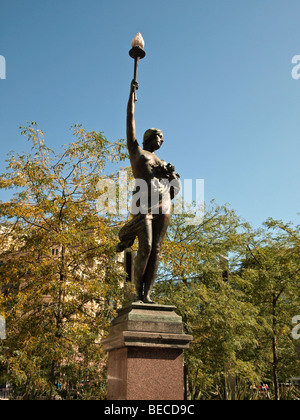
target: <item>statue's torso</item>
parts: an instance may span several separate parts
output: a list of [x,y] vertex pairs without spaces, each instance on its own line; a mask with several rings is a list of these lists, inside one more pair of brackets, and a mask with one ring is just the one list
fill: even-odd
[[138,204],[138,208],[135,210],[132,209],[132,213],[140,212],[145,213],[156,213],[157,211],[169,214],[171,210],[171,200],[169,192],[170,190],[168,182],[166,184],[165,170],[166,162],[158,158],[154,153],[144,150],[137,144],[136,148],[130,153],[130,158],[134,179],[146,181],[147,186],[146,190],[142,187],[141,183],[136,181],[136,186],[132,195],[138,194],[139,199]]
[[143,150],[138,144],[133,153],[130,153],[130,160],[134,177],[137,179],[141,179],[145,180],[149,185],[152,179],[159,176],[159,168],[165,166],[166,162],[158,158],[154,153],[144,150]]

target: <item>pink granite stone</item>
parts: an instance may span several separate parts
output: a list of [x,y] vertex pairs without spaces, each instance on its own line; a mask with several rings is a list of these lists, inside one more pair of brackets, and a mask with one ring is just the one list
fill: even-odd
[[109,355],[108,375],[109,385],[108,400],[183,400],[184,395],[183,372],[183,351],[179,349],[153,348],[130,347],[111,351]]

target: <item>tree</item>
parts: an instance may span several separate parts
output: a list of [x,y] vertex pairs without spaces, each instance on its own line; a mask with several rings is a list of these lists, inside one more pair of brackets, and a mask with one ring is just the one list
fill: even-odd
[[[224,398],[233,397],[235,387],[233,378],[239,377],[240,381],[256,381],[259,377],[253,358],[253,353],[259,345],[256,338],[257,331],[260,327],[257,321],[257,309],[246,299],[245,290],[249,286],[246,279],[235,276],[241,257],[244,255],[252,233],[250,226],[244,222],[227,206],[218,206],[213,202],[210,210],[206,209],[203,222],[196,226],[186,225],[186,215],[175,216],[163,248],[163,262],[160,273],[160,281],[156,287],[157,294],[164,294],[163,302],[175,304],[183,320],[186,331],[194,336],[190,349],[186,354],[186,363],[189,373],[190,398],[212,398],[217,391]],[[229,256],[229,281],[224,281],[222,261],[221,256]]]
[[[183,319],[186,331],[194,336],[190,349],[186,354],[186,364],[188,368],[190,394],[191,398],[257,398],[249,386],[270,378],[274,384],[274,399],[280,399],[279,386],[280,381],[284,382],[299,372],[299,363],[295,349],[297,344],[291,334],[293,317],[299,313],[299,227],[268,220],[265,225],[266,229],[256,231],[243,221],[227,206],[218,206],[213,203],[210,209],[206,209],[205,215],[202,223],[196,226],[186,225],[186,215],[178,215],[174,217],[163,248],[160,282],[156,286],[157,296],[163,295],[160,301],[175,305]],[[227,256],[229,263],[229,279],[222,274],[224,267],[220,262],[225,259],[219,256]]]
[[5,363],[15,390],[26,398],[35,398],[45,394],[49,399],[55,396],[58,384],[63,384],[65,391],[69,389],[94,385],[101,380],[105,358],[99,342],[101,335],[108,327],[117,302],[121,299],[120,283],[123,273],[115,262],[115,219],[97,213],[96,202],[100,192],[96,190],[99,179],[104,178],[108,162],[118,162],[125,159],[123,141],[109,142],[102,133],[86,132],[78,124],[72,128],[76,140],[63,148],[62,153],[57,154],[45,146],[43,132],[37,129],[36,123],[32,123],[21,131],[32,145],[32,154],[11,154],[8,163],[8,171],[0,176],[0,188],[11,189],[15,192],[9,201],[0,203],[0,233],[2,246],[0,271],[2,291],[0,306],[5,315],[7,324],[7,339],[1,343],[1,361]]
[[246,259],[243,263],[243,269],[241,275],[250,279],[252,284],[252,292],[249,296],[251,301],[259,311],[259,315],[264,321],[263,333],[259,340],[263,345],[262,350],[266,366],[272,366],[272,374],[276,401],[280,399],[280,392],[279,381],[286,382],[296,371],[300,372],[300,366],[296,351],[296,344],[291,334],[291,319],[299,313],[299,285],[300,277],[299,258],[300,242],[299,227],[270,219],[265,222],[265,229],[259,231],[248,246],[248,254]]

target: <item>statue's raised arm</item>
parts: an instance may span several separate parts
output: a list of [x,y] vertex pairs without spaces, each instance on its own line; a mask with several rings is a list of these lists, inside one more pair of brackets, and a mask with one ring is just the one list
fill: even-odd
[[138,88],[138,83],[134,80],[132,80],[130,88],[130,93],[127,108],[127,145],[130,156],[133,152],[134,154],[135,149],[137,146],[136,131],[135,118],[135,92]]

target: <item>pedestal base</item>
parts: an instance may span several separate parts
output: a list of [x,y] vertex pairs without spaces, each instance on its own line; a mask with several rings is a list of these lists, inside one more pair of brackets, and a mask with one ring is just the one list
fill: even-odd
[[183,329],[181,317],[175,314],[175,306],[139,304],[134,303],[129,306],[120,310],[117,318],[112,322],[110,334],[103,342],[104,350],[109,351],[108,372],[108,400],[182,400],[184,396],[183,365],[183,349],[187,349],[192,337],[183,333]]

